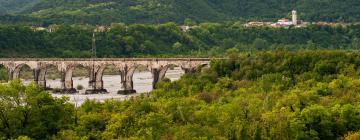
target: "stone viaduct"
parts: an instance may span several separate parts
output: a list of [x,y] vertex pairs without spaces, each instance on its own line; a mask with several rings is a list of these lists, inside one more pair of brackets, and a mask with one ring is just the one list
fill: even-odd
[[95,58],[97,59],[89,58],[65,58],[61,59],[57,58],[0,58],[0,65],[2,65],[8,70],[9,78],[10,80],[19,78],[21,68],[25,65],[29,66],[33,71],[34,80],[40,87],[46,88],[46,75],[48,67],[52,65],[56,67],[61,74],[61,90],[65,92],[77,92],[74,88],[72,79],[74,70],[76,66],[82,66],[86,67],[89,71],[89,86],[93,87],[92,91],[106,91],[104,88],[102,79],[104,71],[108,66],[113,65],[120,72],[121,78],[121,83],[123,88],[125,92],[135,92],[133,85],[133,75],[136,69],[140,66],[144,66],[152,73],[153,79],[153,88],[155,88],[156,83],[160,80],[164,78],[167,70],[170,65],[175,65],[180,67],[184,70],[186,74],[193,73],[197,68],[202,66],[209,65],[210,59],[208,58]]

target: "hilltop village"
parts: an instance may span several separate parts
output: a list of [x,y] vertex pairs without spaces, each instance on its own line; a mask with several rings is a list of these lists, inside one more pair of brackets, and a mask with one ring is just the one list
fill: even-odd
[[[291,19],[285,18],[281,18],[276,21],[277,22],[265,21],[251,21],[243,24],[245,28],[246,27],[249,28],[257,27],[261,27],[282,28],[287,28],[292,27],[299,28],[306,27],[310,25],[329,26],[340,26],[344,27],[350,25],[350,23],[332,22],[322,22],[324,21],[316,22],[310,22],[301,20],[298,18],[298,14],[296,10],[293,10],[291,16],[292,14]],[[54,32],[58,27],[58,25],[51,25],[48,27],[44,27],[34,26],[32,27],[33,31],[41,31]],[[111,27],[109,26],[100,25],[95,28],[94,32],[104,32],[111,29]],[[181,25],[180,28],[183,32],[186,32],[192,29],[198,28],[200,26],[196,25],[191,25],[193,26],[185,25]],[[126,25],[123,26],[127,27]]]
[[281,18],[276,21],[278,22],[273,22],[255,21],[251,21],[243,25],[246,27],[272,27],[276,28],[287,27],[306,27],[309,25],[314,24],[322,26],[345,26],[350,25],[345,23],[326,22],[309,22],[301,20],[299,20],[296,9],[291,12],[292,15],[291,20],[286,18]]

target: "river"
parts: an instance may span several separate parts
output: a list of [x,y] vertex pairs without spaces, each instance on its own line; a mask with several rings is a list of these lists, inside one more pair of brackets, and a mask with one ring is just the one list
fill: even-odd
[[[51,93],[53,97],[61,97],[66,96],[70,98],[70,102],[75,104],[76,106],[80,105],[87,99],[93,100],[102,101],[109,99],[115,99],[121,101],[129,98],[133,96],[137,96],[151,91],[152,89],[152,76],[150,72],[146,71],[147,72],[135,72],[133,76],[134,88],[137,92],[137,93],[130,95],[121,95],[117,94],[117,91],[122,89],[121,84],[121,79],[120,75],[104,75],[103,78],[104,84],[104,88],[110,93],[104,94],[84,95],[86,88],[88,85],[89,78],[83,77],[73,77],[73,84],[75,88],[78,85],[83,85],[84,89],[79,91],[79,93],[73,94],[57,94]],[[165,77],[169,78],[172,81],[178,80],[184,73],[179,66],[173,69],[169,69],[167,72]],[[47,79],[47,86],[50,86],[52,88],[60,88],[61,86],[60,79],[52,79],[54,80]],[[30,80],[24,80],[24,83],[27,84],[31,82]]]

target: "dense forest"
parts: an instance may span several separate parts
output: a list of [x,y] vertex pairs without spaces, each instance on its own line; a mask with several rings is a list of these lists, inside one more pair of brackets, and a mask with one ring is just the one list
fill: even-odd
[[360,93],[360,58],[359,53],[338,51],[317,51],[289,52],[283,51],[261,52],[250,55],[240,55],[236,49],[227,52],[228,60],[215,60],[211,62],[211,67],[200,69],[194,74],[183,76],[179,81],[171,82],[165,79],[157,85],[157,89],[150,93],[121,102],[113,100],[108,100],[103,103],[88,100],[78,108],[70,104],[66,98],[54,98],[34,85],[24,86],[18,81],[0,85],[0,138],[5,139],[17,138],[22,139],[144,139],[275,139],[283,140],[288,139],[318,139],[335,140],[340,139],[351,140],[360,139]]
[[205,22],[215,22],[239,20],[243,21],[252,20],[264,20],[273,21],[279,18],[288,17],[291,10],[295,9],[299,11],[301,19],[308,21],[351,22],[358,22],[360,18],[360,13],[358,9],[360,8],[360,1],[356,0],[120,0],[28,0],[0,0],[0,22],[5,23],[20,23],[44,25],[55,23],[78,23],[101,24],[109,24],[114,22],[133,23],[157,23],[172,22],[181,23],[188,18],[200,23]]
[[[304,28],[246,28],[241,24],[236,22],[227,24],[211,23],[203,23],[186,32],[182,31],[180,27],[174,23],[168,23],[157,25],[134,24],[130,25],[120,24],[113,24],[105,31],[96,33],[96,41],[98,57],[148,57],[152,56],[163,57],[179,57],[183,56],[202,57],[220,57],[229,49],[235,48],[243,52],[252,52],[268,50],[287,50],[291,51],[304,50],[319,50],[323,49],[344,50],[356,50],[360,49],[360,25],[356,25],[344,27],[338,26],[333,27],[329,26],[318,26],[314,25]],[[53,32],[41,31],[34,31],[32,27],[17,25],[0,25],[0,57],[91,57],[92,34],[95,27],[88,25],[51,25],[49,28],[53,29]]]

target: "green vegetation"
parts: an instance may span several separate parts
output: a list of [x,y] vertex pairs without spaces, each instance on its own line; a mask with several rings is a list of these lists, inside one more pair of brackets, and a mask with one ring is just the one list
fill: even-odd
[[[173,57],[190,56],[197,57],[222,56],[229,49],[236,48],[243,52],[251,52],[269,50],[291,50],[289,51],[304,50],[338,49],[347,50],[358,50],[360,47],[360,25],[355,25],[346,27],[312,26],[305,28],[292,28],[288,29],[280,28],[244,28],[242,24],[236,23],[221,24],[215,23],[202,23],[198,27],[187,32],[183,32],[177,24],[173,23],[165,23],[167,24],[154,25],[134,24],[127,26],[123,24],[112,24],[109,30],[96,34],[97,53],[99,57]],[[55,30],[54,32],[38,31],[34,31],[30,28],[26,26],[1,25],[0,28],[0,57],[91,57],[91,48],[92,32],[95,27],[87,25],[53,25],[48,28]]]
[[0,114],[1,118],[0,135],[0,139],[16,138],[17,137],[25,139],[25,135],[34,139],[50,139],[52,135],[56,135],[59,130],[71,128],[74,120],[73,116],[74,112],[74,107],[71,103],[66,103],[67,99],[63,98],[59,99],[55,99],[49,94],[43,91],[34,84],[32,84],[26,87],[21,84],[20,81],[14,81],[9,84],[1,84],[0,87]]
[[76,89],[79,90],[83,90],[84,88],[84,86],[79,84],[79,85],[76,86]]
[[[0,114],[6,118],[0,117],[0,135],[4,138],[30,137],[36,139],[176,139],[323,139],[334,140],[342,138],[347,139],[358,139],[360,130],[360,82],[360,58],[359,53],[338,51],[318,51],[288,52],[284,51],[260,52],[253,55],[239,55],[238,50],[234,49],[228,52],[229,61],[213,61],[210,68],[205,68],[192,75],[186,75],[178,81],[172,82],[165,80],[157,85],[158,89],[151,92],[149,96],[136,97],[122,102],[111,100],[103,102],[87,101],[77,109],[63,101],[65,99],[54,99],[34,86],[25,87],[16,82],[0,86],[1,106]],[[20,127],[22,123],[26,123],[25,127]],[[24,115],[28,110],[30,115]],[[51,122],[51,126],[46,124]]]
[[6,68],[3,67],[5,66],[0,66],[0,83],[7,81],[9,77],[8,78],[8,73]]
[[283,17],[288,17],[291,10],[295,9],[300,12],[300,18],[309,21],[329,21],[350,22],[359,21],[360,15],[359,11],[360,3],[358,0],[267,0],[180,0],[108,0],[0,0],[0,12],[7,13],[0,17],[1,23],[15,23],[40,24],[46,25],[53,23],[80,23],[101,24],[109,24],[114,22],[135,23],[162,23],[172,21],[179,23],[185,23],[189,19],[195,22],[212,22],[242,20],[273,20]]

